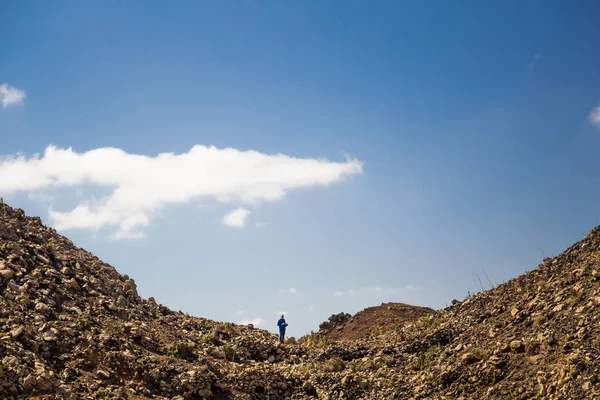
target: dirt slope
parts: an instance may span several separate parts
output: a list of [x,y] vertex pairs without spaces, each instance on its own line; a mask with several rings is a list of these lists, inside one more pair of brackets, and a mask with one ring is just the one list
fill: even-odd
[[493,289],[474,296],[432,318],[419,321],[415,326],[408,326],[382,338],[380,344],[404,359],[401,369],[409,378],[401,379],[412,386],[410,391],[414,398],[439,398],[443,395],[453,398],[527,399],[534,398],[557,399],[600,399],[600,310],[600,227],[596,227],[586,237],[555,258],[548,258],[535,269]]
[[353,316],[342,313],[333,315],[326,321],[320,325],[319,334],[332,340],[353,341],[360,339],[368,339],[405,325],[409,323],[413,323],[424,316],[429,316],[437,313],[432,309],[424,307],[413,306],[401,303],[383,303],[379,306],[369,307],[357,313]]
[[26,217],[22,211],[0,203],[0,399],[380,399],[600,399],[600,228],[595,228],[585,238],[554,259],[548,259],[536,269],[494,289],[376,337],[344,341],[316,341],[305,344],[278,346],[276,336],[263,330],[206,320],[171,311],[153,300],[139,297],[134,281],[40,223],[39,219]]

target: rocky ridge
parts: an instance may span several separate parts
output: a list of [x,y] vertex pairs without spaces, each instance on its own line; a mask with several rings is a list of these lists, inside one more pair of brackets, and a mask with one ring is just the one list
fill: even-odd
[[595,228],[582,240],[555,258],[545,260],[537,268],[502,285],[440,311],[374,337],[342,342],[328,341],[278,346],[276,336],[263,330],[206,320],[174,311],[138,295],[135,282],[42,224],[39,218],[27,218],[22,211],[0,203],[0,398],[7,399],[420,399],[600,399],[600,311],[600,228]]

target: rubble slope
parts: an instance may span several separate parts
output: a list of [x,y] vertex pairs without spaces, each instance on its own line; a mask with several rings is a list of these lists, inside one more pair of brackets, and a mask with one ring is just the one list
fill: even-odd
[[343,341],[317,341],[279,346],[275,335],[263,330],[203,319],[176,312],[138,295],[135,282],[41,223],[39,218],[27,218],[22,211],[0,203],[0,398],[5,399],[461,399],[600,399],[600,319],[600,228],[593,229],[587,236],[554,259],[547,259],[537,268],[502,285],[440,311],[372,338]]
[[436,313],[433,309],[425,307],[414,306],[402,303],[383,303],[379,306],[369,307],[352,315],[345,313],[334,314],[326,321],[320,324],[318,334],[326,338],[334,340],[350,341],[371,338],[402,326],[416,321],[425,316],[429,316]]

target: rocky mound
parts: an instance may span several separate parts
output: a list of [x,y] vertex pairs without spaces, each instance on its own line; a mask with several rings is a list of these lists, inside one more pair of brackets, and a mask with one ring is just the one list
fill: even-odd
[[262,330],[205,320],[172,311],[150,299],[139,298],[134,281],[44,226],[38,218],[26,218],[23,211],[0,204],[0,398],[5,399],[442,399],[600,399],[600,311],[600,227],[555,259],[548,259],[535,270],[439,312],[373,338],[350,341],[329,341],[279,346],[275,335]]
[[398,378],[394,383],[415,398],[437,398],[518,399],[542,398],[547,399],[600,399],[600,266],[600,227],[596,227],[586,237],[553,259],[547,258],[535,269],[493,289],[469,298],[431,317],[391,333],[380,340],[381,350],[399,360],[393,369]]
[[65,399],[107,398],[122,399],[158,398],[162,399],[241,398],[260,398],[267,392],[277,395],[289,392],[287,380],[271,365],[278,361],[298,359],[306,353],[299,348],[278,348],[274,336],[265,331],[192,317],[157,304],[152,298],[145,300],[138,295],[134,281],[92,255],[76,247],[68,240],[42,224],[39,218],[27,218],[22,211],[0,203],[0,399],[48,398]]
[[371,307],[365,309],[357,313],[353,316],[346,313],[335,314],[330,316],[328,320],[320,324],[318,334],[327,338],[335,340],[350,341],[361,339],[368,339],[403,326],[409,323],[413,323],[424,316],[429,316],[437,313],[433,309],[424,307],[413,306],[401,303],[391,303],[383,303],[379,306]]

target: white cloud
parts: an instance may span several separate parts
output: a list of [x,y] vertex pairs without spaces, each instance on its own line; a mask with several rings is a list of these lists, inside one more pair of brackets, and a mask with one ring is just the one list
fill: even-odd
[[279,294],[288,294],[293,295],[299,297],[302,295],[296,288],[292,287],[289,287],[291,288],[277,290]]
[[222,220],[222,223],[227,226],[240,229],[245,227],[246,221],[250,213],[250,211],[244,208],[240,207],[231,211],[224,216]]
[[312,305],[310,307],[309,305],[308,311],[311,312],[316,308],[314,307],[316,306]]
[[259,221],[257,222],[256,223],[256,227],[260,228],[264,228],[264,227],[268,226],[268,223],[263,221]]
[[253,319],[244,319],[238,322],[239,325],[246,325],[251,324],[257,327],[261,325],[265,322],[264,319],[260,318],[255,318]]
[[142,239],[146,238],[146,234],[144,232],[138,231],[132,231],[120,230],[110,235],[110,238],[114,240],[125,239]]
[[24,100],[26,96],[25,91],[11,86],[4,82],[0,87],[0,103],[2,108],[6,108],[11,105],[16,105],[23,104]]
[[244,314],[244,310],[238,310],[237,312],[236,310],[236,315],[239,315],[237,316]]
[[358,289],[352,289],[345,291],[337,291],[332,294],[337,297],[348,296],[362,296],[381,297],[393,295],[400,295],[410,293],[418,292],[422,290],[422,287],[418,286],[410,285],[398,287],[389,287],[371,286],[365,287]]
[[590,119],[592,122],[593,123],[599,126],[600,126],[600,105],[599,105],[593,109],[590,113],[589,115]]
[[[65,149],[49,146],[41,157],[37,154],[29,158],[21,155],[0,158],[0,195],[18,192],[29,192],[68,187],[78,189],[85,185],[94,185],[110,191],[108,195],[98,200],[90,199],[79,199],[79,204],[70,211],[49,210],[50,223],[58,230],[82,229],[97,230],[108,227],[117,228],[112,238],[143,238],[143,229],[149,225],[151,217],[166,206],[204,199],[240,205],[256,205],[260,203],[281,200],[290,190],[314,186],[326,186],[363,173],[363,163],[356,159],[347,159],[343,162],[333,162],[321,159],[296,158],[281,154],[272,155],[253,151],[241,151],[230,148],[222,149],[198,145],[183,154],[162,153],[154,157],[128,153],[118,148],[101,148],[81,153],[69,148]],[[242,226],[247,215],[238,208],[237,218],[232,221]]]

